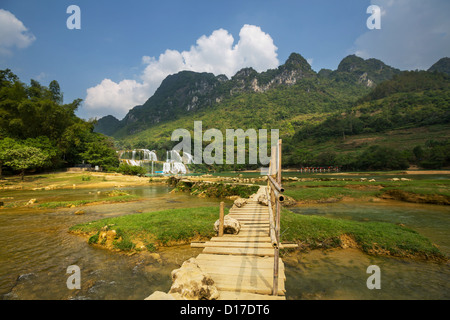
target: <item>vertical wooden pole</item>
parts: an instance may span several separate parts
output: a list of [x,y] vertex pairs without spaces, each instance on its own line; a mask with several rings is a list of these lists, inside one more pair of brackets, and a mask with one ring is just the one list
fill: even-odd
[[[274,269],[273,286],[273,290],[272,295],[278,295],[278,290],[279,268],[279,256],[280,234],[280,213],[281,207],[279,199],[275,199],[276,213],[275,218],[276,238],[278,246],[274,250]],[[278,142],[276,150],[276,167],[277,181],[280,186],[281,184],[281,138]]]
[[281,184],[281,153],[282,139],[278,140],[277,151],[277,181],[280,186]]
[[219,225],[219,237],[222,237],[224,232],[224,202],[220,202],[220,208]]

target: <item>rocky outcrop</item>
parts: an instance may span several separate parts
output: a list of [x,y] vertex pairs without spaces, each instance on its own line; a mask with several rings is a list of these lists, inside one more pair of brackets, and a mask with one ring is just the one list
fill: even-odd
[[172,280],[173,282],[169,294],[178,299],[199,300],[215,300],[219,298],[219,292],[212,278],[202,270],[195,259],[196,258],[191,258],[182,264],[181,268],[172,271]]
[[[240,222],[239,221],[228,216],[225,216],[224,219],[224,234],[238,234],[241,228]],[[214,225],[214,229],[217,233],[219,230],[219,226],[220,220],[217,220]]]

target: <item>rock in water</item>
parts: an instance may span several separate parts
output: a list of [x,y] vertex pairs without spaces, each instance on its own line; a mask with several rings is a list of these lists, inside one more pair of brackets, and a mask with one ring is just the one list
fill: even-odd
[[[224,234],[238,234],[241,228],[240,222],[237,220],[233,218],[226,216],[224,218]],[[214,229],[217,233],[219,231],[219,227],[220,221],[219,218],[214,224]]]
[[217,288],[214,283],[214,280],[200,268],[195,258],[191,258],[183,263],[181,268],[172,271],[172,285],[169,294],[174,295],[182,299],[195,300],[215,300],[219,298],[219,293]]

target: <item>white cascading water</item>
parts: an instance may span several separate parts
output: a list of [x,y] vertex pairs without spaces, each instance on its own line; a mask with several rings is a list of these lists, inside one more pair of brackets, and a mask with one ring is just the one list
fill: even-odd
[[[167,159],[165,163],[163,163],[163,174],[187,174],[187,169],[185,164],[189,164],[193,163],[193,155],[184,152],[182,158],[177,150],[172,150],[167,153]],[[154,161],[158,161],[155,151],[151,151],[147,149],[137,149],[132,151],[131,159],[120,159],[130,165],[135,166],[141,166],[145,162]]]
[[184,164],[192,164],[193,162],[193,156],[191,154],[184,152],[183,155],[182,159]]
[[[146,161],[158,161],[156,153],[147,149],[137,149],[132,151],[132,154],[131,159],[120,159],[130,165],[135,166],[140,166]],[[136,159],[136,155],[139,155],[138,159]]]

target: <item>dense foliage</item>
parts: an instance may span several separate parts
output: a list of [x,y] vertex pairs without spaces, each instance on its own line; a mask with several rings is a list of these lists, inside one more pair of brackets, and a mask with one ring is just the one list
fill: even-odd
[[68,104],[63,104],[63,97],[58,82],[54,80],[46,87],[32,79],[29,85],[23,84],[10,69],[0,70],[0,176],[2,166],[24,173],[27,169],[49,169],[75,165],[83,162],[104,167],[118,167],[118,159],[111,140],[101,134],[93,132],[94,122],[80,119],[74,114],[82,100],[77,99]]

